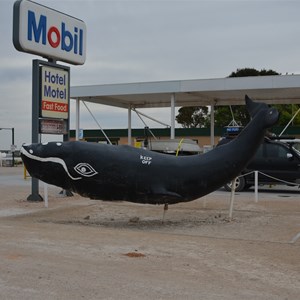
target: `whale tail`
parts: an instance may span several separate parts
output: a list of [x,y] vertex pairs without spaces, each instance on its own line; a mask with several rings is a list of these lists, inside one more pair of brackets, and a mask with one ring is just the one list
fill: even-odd
[[255,102],[247,95],[245,95],[245,100],[247,109],[252,119],[257,113],[257,112],[263,109],[267,109],[270,107],[265,103],[259,103]]
[[260,102],[255,102],[247,95],[245,95],[245,100],[247,109],[252,119],[257,115],[257,113],[264,111],[268,111],[265,117],[265,128],[273,126],[278,120],[279,118],[279,113],[276,108],[272,108],[268,105],[265,103]]

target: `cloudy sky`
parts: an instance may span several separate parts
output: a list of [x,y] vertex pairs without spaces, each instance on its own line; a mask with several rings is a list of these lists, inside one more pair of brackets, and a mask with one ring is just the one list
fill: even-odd
[[[283,74],[289,73],[300,74],[300,1],[242,0],[175,1],[171,0],[125,0],[121,1],[109,0],[35,0],[37,2],[83,20],[87,27],[87,58],[84,66],[71,66],[71,86],[83,85],[156,81],[215,78],[222,78],[239,68],[250,67],[258,69],[272,69]],[[0,128],[15,128],[15,143],[19,149],[22,143],[31,141],[31,104],[32,60],[40,57],[16,51],[12,42],[13,7],[14,0],[0,0],[0,33],[1,39],[0,54]],[[107,106],[89,106],[103,128],[127,128],[127,111],[122,109],[112,109]],[[144,112],[169,124],[169,109],[152,109]],[[11,132],[7,130],[0,130],[0,149],[9,149],[11,142]],[[98,128],[94,121],[82,107],[81,124],[83,128]],[[133,127],[144,127],[139,118],[133,117]],[[71,128],[74,128],[74,113],[71,117]],[[148,122],[150,127],[158,127],[158,124]],[[51,139],[56,137],[46,136],[42,139]],[[70,107],[74,112],[74,102]]]

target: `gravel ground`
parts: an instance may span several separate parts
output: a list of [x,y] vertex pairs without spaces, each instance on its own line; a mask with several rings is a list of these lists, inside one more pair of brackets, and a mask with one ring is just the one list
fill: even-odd
[[228,214],[230,194],[220,190],[193,202],[171,205],[163,218],[163,206],[142,205],[123,202],[107,202],[91,200],[76,195],[66,198],[59,196],[60,189],[49,186],[49,205],[47,209],[43,202],[33,203],[26,200],[30,192],[30,179],[24,180],[22,167],[7,168],[1,167],[0,172],[0,244],[0,299],[205,299],[300,299],[300,203],[299,192],[296,188],[282,190],[268,189],[259,193],[259,201],[255,204],[253,192],[236,194],[234,206],[233,219],[229,221]]

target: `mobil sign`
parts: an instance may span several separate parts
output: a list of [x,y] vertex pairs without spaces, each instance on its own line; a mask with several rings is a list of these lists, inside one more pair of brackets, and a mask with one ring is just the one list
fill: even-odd
[[86,57],[86,27],[83,21],[65,14],[28,0],[17,0],[14,5],[13,28],[13,42],[16,49],[20,51],[39,55],[47,58],[66,62],[77,65],[84,64]]

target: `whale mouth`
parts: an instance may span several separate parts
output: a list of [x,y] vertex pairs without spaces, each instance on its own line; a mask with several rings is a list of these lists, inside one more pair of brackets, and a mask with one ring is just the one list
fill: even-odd
[[[34,145],[32,144],[23,144],[20,150],[21,156],[24,163],[30,174],[31,168],[31,164],[27,164],[26,159],[30,159],[28,160],[30,161],[34,161],[42,163],[53,163],[60,164],[63,168],[67,175],[73,180],[78,180],[83,178],[81,177],[75,177],[71,175],[65,162],[63,159],[56,157],[41,157],[35,154]],[[23,156],[25,158],[27,158],[23,160]]]

